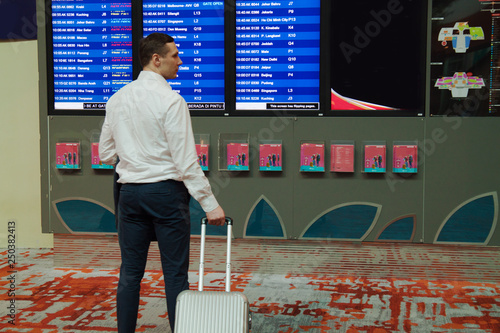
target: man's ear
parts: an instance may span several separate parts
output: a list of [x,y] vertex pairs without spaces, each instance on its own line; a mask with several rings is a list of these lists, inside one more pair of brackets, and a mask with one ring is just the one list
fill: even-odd
[[152,58],[152,62],[155,67],[159,67],[161,63],[160,58],[160,57],[157,53],[153,54]]

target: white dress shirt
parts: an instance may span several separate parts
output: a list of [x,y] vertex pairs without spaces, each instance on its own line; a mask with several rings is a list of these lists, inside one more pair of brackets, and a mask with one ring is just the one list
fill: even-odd
[[106,115],[101,133],[99,145],[99,155],[104,164],[114,164],[118,155],[120,160],[116,167],[119,178],[118,183],[152,183],[170,179],[184,182],[191,196],[199,202],[205,212],[210,212],[219,206],[213,194],[209,183],[198,163],[189,110],[183,97],[174,91],[162,76],[150,71],[142,71],[137,79],[122,88],[109,99],[106,106]]

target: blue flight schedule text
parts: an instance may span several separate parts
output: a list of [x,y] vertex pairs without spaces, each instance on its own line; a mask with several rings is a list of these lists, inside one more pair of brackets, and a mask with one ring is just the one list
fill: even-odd
[[224,56],[224,1],[166,1],[162,2],[151,0],[143,0],[143,31],[144,37],[154,32],[166,33],[174,38],[181,59],[183,63],[179,68],[177,78],[168,81],[172,88],[183,96],[187,103],[189,108],[193,110],[223,110],[225,105]]
[[132,81],[132,38],[131,1],[75,0],[52,0],[52,37],[53,59],[54,109],[73,110],[81,110],[104,109],[107,101],[112,94],[128,83]]
[[236,1],[236,110],[319,110],[320,31],[320,0],[299,1],[295,0],[280,1],[255,0],[251,1]]

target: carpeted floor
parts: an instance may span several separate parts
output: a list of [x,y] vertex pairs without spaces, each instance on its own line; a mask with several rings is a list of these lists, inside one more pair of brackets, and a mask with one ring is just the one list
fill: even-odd
[[[443,275],[439,278],[405,277],[401,274],[384,274],[382,266],[378,274],[359,274],[360,270],[327,271],[296,270],[298,257],[292,257],[296,267],[286,272],[283,268],[277,269],[263,269],[262,265],[255,269],[234,269],[231,289],[244,292],[249,299],[253,322],[252,332],[273,333],[326,332],[448,332],[500,332],[500,281],[496,277],[500,268],[485,270],[485,278],[481,279],[476,272],[470,275],[456,274],[461,268],[465,271],[475,271],[472,266],[463,267],[463,262],[456,262],[455,272],[450,265],[448,279]],[[0,332],[38,332],[42,333],[71,332],[116,332],[116,315],[114,294],[118,279],[118,269],[109,267],[85,268],[61,264],[61,258],[57,259],[57,249],[18,250],[16,266],[9,267],[6,260],[2,261],[0,276],[2,317],[0,323]],[[143,284],[137,332],[169,332],[163,288],[163,280],[160,270],[148,268]],[[206,290],[223,290],[224,272],[208,272],[205,277]],[[479,269],[486,261],[497,262],[498,249],[477,250],[485,255],[482,260],[477,260]],[[196,288],[197,277],[196,266],[192,266],[193,270],[190,274],[192,289]],[[362,249],[365,257],[375,250],[368,245]],[[424,266],[419,269],[424,273],[440,267]],[[266,249],[275,254],[279,252],[272,248],[272,241]],[[4,249],[0,254],[1,258],[7,258],[8,252]],[[307,257],[302,252],[302,262],[308,262]],[[238,266],[238,254],[233,265]],[[360,245],[352,245],[358,252]],[[420,266],[423,262],[414,262],[415,266]],[[343,244],[345,251],[350,245]],[[318,259],[313,262],[320,267]],[[349,271],[358,273],[350,276]]]

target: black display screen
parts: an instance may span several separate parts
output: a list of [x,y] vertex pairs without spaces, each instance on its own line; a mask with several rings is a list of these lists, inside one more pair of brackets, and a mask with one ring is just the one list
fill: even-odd
[[331,110],[414,110],[418,113],[423,112],[425,84],[425,25],[426,19],[425,6],[422,1],[375,0],[363,1],[333,1],[331,7],[331,79]]

